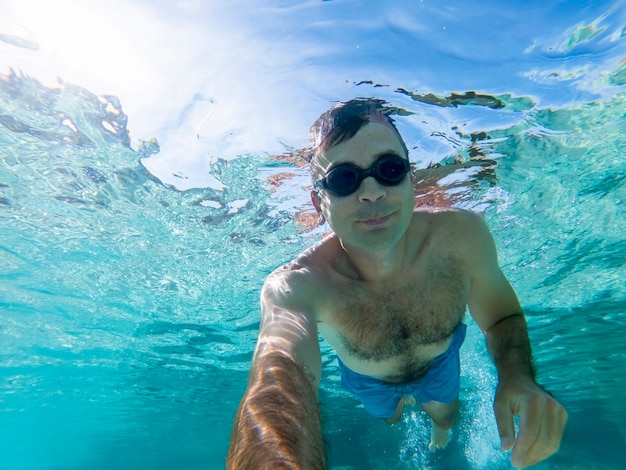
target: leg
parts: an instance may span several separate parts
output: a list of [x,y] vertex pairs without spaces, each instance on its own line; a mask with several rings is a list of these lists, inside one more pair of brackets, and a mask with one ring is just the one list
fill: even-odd
[[422,409],[430,416],[432,423],[431,441],[429,445],[429,450],[434,451],[438,449],[443,448],[447,445],[450,439],[450,430],[458,418],[460,406],[458,397],[449,404],[433,401],[422,404]]
[[465,337],[466,325],[460,323],[455,330],[452,340],[447,351],[435,359],[425,377],[422,386],[416,391],[423,408],[432,420],[432,431],[429,449],[433,451],[446,446],[450,439],[450,430],[459,417],[460,363],[459,350]]
[[401,417],[403,412],[404,406],[407,405],[415,406],[416,402],[415,398],[411,396],[407,396],[400,399],[397,406],[394,416],[390,418],[384,419],[388,424],[393,425],[397,423]]

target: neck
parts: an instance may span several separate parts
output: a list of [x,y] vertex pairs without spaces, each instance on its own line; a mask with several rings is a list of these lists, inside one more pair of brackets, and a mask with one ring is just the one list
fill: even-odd
[[390,279],[400,274],[405,264],[407,251],[406,237],[403,237],[398,243],[389,248],[374,250],[367,250],[360,248],[347,245],[341,241],[341,245],[348,259],[361,279],[368,282],[378,282]]

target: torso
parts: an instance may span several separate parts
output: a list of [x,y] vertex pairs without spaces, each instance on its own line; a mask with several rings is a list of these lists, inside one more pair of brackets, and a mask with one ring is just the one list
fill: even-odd
[[461,321],[465,312],[470,283],[469,276],[461,258],[448,248],[440,251],[439,247],[445,239],[434,242],[428,241],[425,249],[416,250],[413,262],[406,264],[410,267],[399,279],[387,282],[369,283],[340,271],[343,253],[339,244],[330,241],[321,249],[326,251],[320,258],[334,260],[324,267],[325,274],[316,290],[318,331],[329,342],[345,365],[355,372],[393,383],[409,383],[425,373],[434,358],[446,351],[455,328]]

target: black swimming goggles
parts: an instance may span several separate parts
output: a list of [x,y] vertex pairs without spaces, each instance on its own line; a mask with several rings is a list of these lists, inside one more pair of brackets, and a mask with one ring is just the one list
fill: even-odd
[[392,186],[400,184],[411,168],[409,162],[406,158],[391,154],[380,157],[366,169],[350,163],[339,164],[327,172],[325,176],[314,183],[315,190],[320,190],[324,189],[337,196],[347,196],[355,192],[359,187],[364,179],[370,176],[374,177],[378,183],[387,186]]

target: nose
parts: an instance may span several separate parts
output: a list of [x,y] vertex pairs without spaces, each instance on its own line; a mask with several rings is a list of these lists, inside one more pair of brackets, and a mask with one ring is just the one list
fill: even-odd
[[372,202],[386,198],[386,191],[385,187],[378,182],[375,178],[370,176],[365,178],[362,182],[359,188],[359,192],[358,196],[360,202]]

